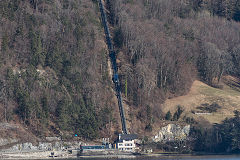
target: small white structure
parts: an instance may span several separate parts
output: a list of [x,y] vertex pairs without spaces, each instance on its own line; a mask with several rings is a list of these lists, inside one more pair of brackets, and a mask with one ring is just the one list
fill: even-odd
[[135,151],[136,147],[135,140],[137,139],[137,135],[135,134],[119,134],[119,138],[117,144],[117,148],[122,151],[133,152]]

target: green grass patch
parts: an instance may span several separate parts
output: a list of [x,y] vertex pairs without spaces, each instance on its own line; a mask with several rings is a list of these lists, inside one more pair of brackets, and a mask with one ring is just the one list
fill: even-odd
[[199,88],[199,92],[204,95],[209,96],[240,96],[240,92],[237,91],[232,89],[233,88],[231,88],[227,86],[223,88],[225,89],[212,88],[214,87],[206,86],[202,86]]

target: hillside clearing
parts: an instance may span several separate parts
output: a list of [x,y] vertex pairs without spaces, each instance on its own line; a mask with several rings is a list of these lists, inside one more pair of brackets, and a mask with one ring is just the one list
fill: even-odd
[[[177,106],[180,105],[184,107],[184,112],[182,116],[182,117],[186,116],[187,117],[192,117],[197,120],[198,119],[204,119],[210,122],[211,123],[219,123],[223,120],[228,117],[233,117],[233,111],[236,110],[240,110],[240,95],[238,82],[240,81],[236,78],[229,76],[227,76],[223,78],[223,89],[214,88],[198,80],[194,81],[189,93],[186,95],[166,100],[166,101],[163,106],[163,112],[166,113],[170,110],[173,114],[176,110]],[[204,105],[211,105],[216,103],[219,107],[216,112],[214,112],[210,114],[193,114],[196,113],[201,112],[198,107]]]

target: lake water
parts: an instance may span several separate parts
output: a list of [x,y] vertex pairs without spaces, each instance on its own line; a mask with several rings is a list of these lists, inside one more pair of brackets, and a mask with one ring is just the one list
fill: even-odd
[[77,158],[80,160],[240,160],[240,155],[233,156],[235,155],[227,156],[221,156],[217,155],[219,156],[165,156],[149,157],[142,157],[122,158]]

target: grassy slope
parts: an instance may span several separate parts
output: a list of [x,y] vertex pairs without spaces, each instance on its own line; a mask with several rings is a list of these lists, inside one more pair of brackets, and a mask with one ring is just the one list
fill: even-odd
[[[190,91],[187,95],[169,99],[164,103],[163,108],[164,113],[165,113],[169,110],[173,113],[175,112],[177,104],[178,105],[184,106],[185,110],[182,117],[186,116],[187,117],[192,117],[197,120],[203,119],[203,118],[211,123],[219,123],[227,117],[231,117],[234,115],[233,112],[235,110],[240,110],[240,90],[239,79],[233,77],[227,76],[228,77],[224,77],[222,84],[223,85],[223,89],[214,88],[204,83],[199,81],[195,81],[192,86]],[[199,112],[198,111],[197,107],[206,103],[210,104],[215,103],[219,104],[222,107],[216,111],[218,112],[213,113],[210,115],[197,115],[192,113],[191,111]]]

